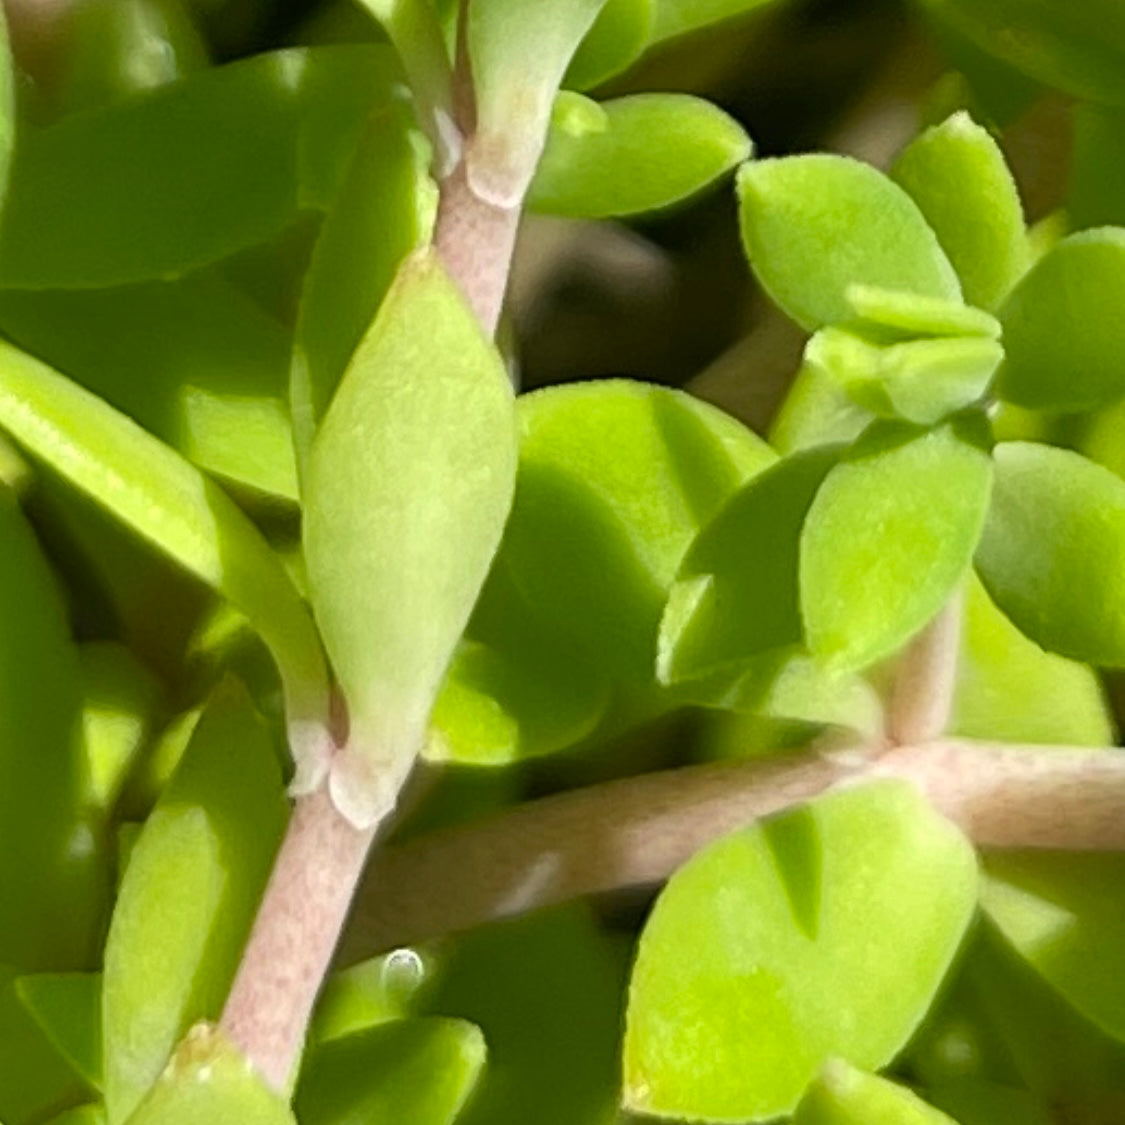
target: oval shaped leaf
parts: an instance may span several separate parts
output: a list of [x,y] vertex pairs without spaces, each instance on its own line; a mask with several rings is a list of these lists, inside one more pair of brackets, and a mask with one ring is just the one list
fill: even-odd
[[1116,313],[1125,299],[1125,229],[1111,227],[1082,232],[1064,239],[1047,252],[1013,291],[999,313],[1003,325],[1006,358],[998,376],[999,396],[1024,407],[1058,410],[1078,410],[1103,405],[1125,395],[1125,365],[1121,359],[1125,345],[1125,328]]
[[832,793],[802,808],[725,837],[700,852],[672,877],[645,926],[630,987],[624,1054],[626,1106],[637,1112],[710,1121],[758,1121],[792,1112],[809,1082],[829,1058],[839,1056],[863,1068],[881,1068],[902,1048],[926,1012],[972,918],[976,902],[977,868],[971,845],[911,787],[882,783]]
[[287,811],[276,751],[269,733],[242,691],[227,686],[210,702],[174,775],[133,848],[118,895],[106,944],[103,995],[104,1092],[110,1125],[126,1121],[164,1070],[177,1041],[195,1020],[219,1017],[285,824]]
[[968,570],[987,514],[992,472],[979,420],[968,415],[927,431],[896,423],[874,423],[827,477],[811,507],[802,532],[800,548],[800,594],[806,641],[813,652],[844,668],[861,668],[893,653],[937,613]]
[[904,1087],[853,1067],[842,1060],[831,1060],[802,1099],[793,1118],[793,1125],[958,1125],[954,1121]]
[[317,730],[327,715],[327,684],[320,644],[312,619],[282,563],[250,521],[220,488],[166,446],[101,400],[29,356],[5,344],[0,344],[0,424],[23,446],[125,524],[228,599],[246,615],[271,649],[285,684],[294,754],[300,765],[316,752]]
[[773,421],[769,435],[770,443],[783,455],[832,442],[852,442],[874,421],[871,412],[851,399],[836,382],[811,364],[803,363]]
[[1113,473],[1069,451],[1035,443],[1013,442],[996,446],[996,470],[992,504],[977,554],[977,568],[992,598],[1021,631],[1046,650],[1091,664],[1125,666],[1125,590],[1119,580],[1125,561],[1125,483]]
[[985,309],[995,309],[1030,264],[1022,207],[1015,182],[996,140],[963,111],[922,133],[902,151],[891,170],[891,177],[908,192],[920,208],[958,274],[966,301]]
[[915,202],[899,187],[874,168],[843,156],[820,154],[756,161],[745,165],[738,175],[741,229],[745,250],[756,276],[774,301],[796,322],[810,331],[853,315],[845,294],[849,285],[862,284],[950,300],[961,300],[961,290],[955,271]]
[[143,96],[85,114],[71,115],[47,129],[26,132],[12,170],[9,194],[0,226],[0,286],[20,288],[72,288],[116,285],[175,276],[269,239],[308,208],[324,208],[331,201],[368,113],[377,100],[389,100],[396,70],[390,51],[372,46],[338,46],[269,53],[203,72]]
[[421,745],[440,684],[492,562],[511,503],[517,458],[514,405],[505,367],[436,257],[429,254],[408,259],[347,371],[313,447],[308,466],[304,536],[312,601],[350,710],[351,744],[333,773],[334,799],[357,824],[370,825],[388,810]]
[[569,65],[563,83],[568,89],[583,90],[595,87],[628,68],[640,55],[648,43],[654,24],[656,0],[607,0]]
[[575,217],[602,218],[656,210],[691,196],[725,174],[751,155],[752,144],[739,123],[703,99],[681,94],[639,94],[598,104],[577,94],[564,92],[556,99],[548,141],[529,192],[528,205],[532,210]]

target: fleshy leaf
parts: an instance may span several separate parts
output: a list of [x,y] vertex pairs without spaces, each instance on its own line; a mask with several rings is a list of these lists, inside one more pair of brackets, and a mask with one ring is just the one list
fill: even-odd
[[1012,292],[999,313],[1003,324],[1006,358],[998,377],[998,392],[1002,398],[1025,407],[1056,410],[1077,410],[1104,405],[1125,395],[1125,368],[1119,359],[1125,347],[1125,328],[1116,312],[1125,300],[1125,228],[1107,227],[1078,233],[1062,240],[1043,256]]
[[524,600],[544,623],[581,646],[588,659],[615,679],[647,685],[652,681],[660,616],[680,563],[695,534],[739,485],[777,459],[770,448],[743,425],[717,409],[677,391],[625,380],[608,380],[544,389],[518,400],[522,433],[516,498],[499,559]]
[[80,1076],[95,1090],[101,1090],[102,1080],[101,1006],[102,975],[91,973],[69,973],[65,974],[39,974],[20,978],[15,985],[15,991],[23,1005],[60,1053]]
[[651,40],[656,42],[675,37],[718,22],[739,17],[770,4],[774,0],[655,0],[655,21]]
[[92,1103],[67,1110],[57,1116],[50,1119],[45,1125],[106,1125],[106,1118],[104,1110],[100,1103]]
[[358,824],[371,825],[391,807],[421,745],[440,684],[491,565],[511,503],[517,459],[514,405],[505,367],[436,257],[426,254],[407,260],[349,367],[314,444],[308,466],[304,536],[312,601],[350,710],[351,746],[337,757],[332,779],[334,800]]
[[128,1119],[128,1125],[216,1125],[220,1122],[242,1125],[298,1125],[286,1101],[268,1088],[247,1060],[214,1029],[201,1023],[187,1035],[136,1110]]
[[958,1125],[952,1119],[925,1102],[907,1088],[852,1067],[842,1060],[836,1059],[827,1063],[818,1078],[805,1093],[793,1118],[793,1125]]
[[600,103],[565,91],[556,99],[548,141],[527,198],[530,209],[573,217],[602,218],[656,210],[693,195],[749,157],[752,145],[741,125],[705,100],[682,94],[640,94]]
[[924,296],[907,291],[885,289],[865,284],[852,284],[846,288],[845,297],[857,320],[845,323],[847,327],[860,331],[876,342],[885,344],[902,342],[918,338],[975,337],[997,341],[1003,333],[999,321],[987,312],[959,301]]
[[120,889],[106,945],[103,1000],[104,1089],[110,1125],[126,1121],[165,1067],[176,1043],[194,1021],[219,1016],[284,826],[287,810],[276,752],[270,734],[241,690],[228,685],[213,698],[196,727],[188,749],[135,844]]
[[805,362],[800,368],[772,424],[769,439],[774,448],[784,456],[800,450],[834,442],[852,442],[874,421],[871,412],[859,405],[822,371]]
[[1067,200],[1067,214],[1075,230],[1111,224],[1125,227],[1125,199],[1120,187],[1125,161],[1125,113],[1120,109],[1094,105],[1077,105],[1072,109],[1074,136],[1071,162],[1070,189]]
[[993,500],[976,558],[978,570],[993,600],[1021,631],[1048,651],[1096,665],[1125,666],[1125,590],[1119,580],[1125,561],[1125,481],[1074,452],[1036,443],[1012,442],[996,446]]
[[0,286],[19,288],[74,288],[107,286],[176,276],[270,239],[306,209],[324,209],[333,197],[364,122],[375,102],[389,99],[397,69],[388,49],[368,46],[341,46],[273,52],[202,72],[183,81],[106,108],[67,117],[54,126],[25,134],[12,169],[9,194],[0,226]]
[[653,28],[657,0],[608,0],[569,64],[563,83],[570,90],[584,90],[598,85],[628,68],[639,56],[647,45]]
[[467,176],[477,195],[501,207],[517,207],[532,178],[547,135],[553,103],[571,59],[608,0],[476,0],[468,9],[468,43],[476,96],[477,128],[466,152]]
[[955,1116],[959,1125],[1007,1125],[1011,1122],[1017,1122],[1021,1125],[1055,1125],[1048,1104],[1024,1089],[995,1082],[969,1079],[927,1089],[927,1094],[935,1105]]
[[436,192],[424,166],[424,159],[401,111],[389,106],[371,117],[360,140],[348,173],[323,224],[305,277],[293,349],[290,390],[297,447],[302,458],[306,457],[317,427],[355,350],[370,325],[404,257],[428,238],[435,212]]
[[979,580],[973,577],[967,585],[958,676],[950,734],[999,741],[1076,745],[1107,746],[1116,743],[1116,732],[1101,684],[1092,669],[1045,651],[1019,631],[992,602]]
[[826,446],[791,455],[749,480],[699,533],[682,563],[662,618],[657,661],[658,676],[666,684],[695,677],[771,649],[800,643],[802,634],[797,575],[800,536],[805,517],[825,477],[841,458],[841,446]]
[[315,752],[318,725],[327,717],[326,674],[315,625],[280,560],[251,522],[219,487],[174,452],[106,403],[29,356],[0,343],[0,424],[22,445],[133,530],[228,599],[246,615],[271,649],[285,684],[293,750],[299,766],[308,767]]
[[985,309],[995,309],[1030,264],[1021,203],[1013,177],[995,140],[963,111],[922,133],[899,155],[891,171],[892,178],[909,193],[920,208],[958,274],[966,301]]
[[708,1121],[759,1121],[792,1112],[809,1082],[829,1058],[840,1057],[869,1070],[884,1066],[903,1046],[926,1013],[974,914],[977,878],[972,846],[910,786],[883,782],[831,793],[806,806],[728,836],[701,851],[670,879],[645,927],[631,982],[624,1057],[626,1106],[635,1112]]
[[11,54],[6,16],[0,12],[0,204],[6,205],[16,128],[16,88],[15,71]]
[[842,667],[861,668],[893,653],[936,614],[968,571],[987,513],[992,471],[980,420],[966,415],[927,431],[896,423],[874,423],[824,481],[805,521],[800,544],[800,593],[806,641],[812,651]]
[[861,284],[955,301],[962,297],[956,274],[920,210],[908,194],[877,170],[845,156],[818,154],[757,161],[744,165],[738,177],[742,239],[752,268],[769,295],[797,323],[810,331],[853,315],[846,297],[848,285]]
[[450,1125],[457,1118],[473,1090],[485,1064],[486,1048],[483,1035],[472,1023],[448,1019],[404,1019],[389,1022],[337,1039],[312,1050],[304,1066],[294,1103],[302,1125],[350,1125],[355,1122],[408,1122],[412,1125]]

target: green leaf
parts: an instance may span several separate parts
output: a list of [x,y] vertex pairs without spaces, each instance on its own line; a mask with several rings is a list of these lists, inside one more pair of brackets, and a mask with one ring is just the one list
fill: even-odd
[[103,1033],[105,1096],[110,1125],[126,1121],[165,1067],[176,1042],[196,1020],[219,1016],[284,827],[287,810],[275,747],[268,731],[241,690],[228,685],[213,698],[199,722],[185,755],[136,843],[121,886],[106,945],[103,1000]]
[[104,1110],[100,1103],[80,1106],[73,1109],[67,1110],[46,1122],[46,1125],[106,1125],[106,1118]]
[[260,491],[295,501],[297,492],[292,430],[282,398],[290,345],[285,329],[217,273],[206,272],[175,281],[96,290],[0,291],[0,326],[9,340],[100,396],[205,470]]
[[858,320],[845,326],[865,333],[875,342],[887,344],[902,342],[920,337],[976,337],[998,341],[1002,332],[1000,323],[988,313],[959,301],[930,297],[907,291],[885,289],[870,285],[855,284],[847,286],[845,298]]
[[1040,409],[1077,410],[1103,405],[1125,394],[1125,368],[1119,359],[1125,346],[1125,331],[1116,313],[1125,299],[1125,229],[1109,227],[1074,234],[1058,243],[1041,258],[1010,295],[999,314],[1003,324],[1006,358],[998,377],[999,396],[1018,405]]
[[782,405],[773,419],[769,439],[774,448],[784,456],[805,449],[834,442],[850,442],[859,437],[873,419],[873,415],[848,396],[837,383],[820,370],[804,362],[799,369]]
[[774,0],[655,0],[655,22],[651,40],[658,42],[722,21],[735,18],[769,5]]
[[1047,652],[1023,635],[992,601],[978,579],[974,577],[968,582],[951,734],[991,740],[1071,745],[1107,746],[1116,743],[1116,731],[1101,684],[1092,669]]
[[386,1023],[336,1040],[312,1050],[303,1068],[294,1103],[302,1125],[351,1125],[358,1122],[408,1122],[412,1125],[450,1125],[463,1109],[484,1067],[486,1053],[485,1038],[474,1024],[451,1019],[404,1019]]
[[806,641],[812,651],[842,668],[861,668],[895,652],[939,611],[968,570],[987,514],[992,472],[979,420],[970,414],[926,431],[896,423],[874,423],[826,478],[811,507],[800,537],[800,594]]
[[1125,10],[1114,0],[1077,0],[1062,6],[1055,0],[923,0],[939,17],[978,47],[1043,82],[1080,98],[1125,105]]
[[881,783],[830,793],[807,806],[728,836],[702,850],[670,879],[644,929],[631,983],[624,1055],[625,1105],[635,1112],[711,1121],[758,1121],[792,1112],[809,1082],[829,1058],[840,1057],[868,1070],[882,1067],[901,1049],[925,1014],[974,914],[977,878],[973,848],[911,788],[897,783]]
[[273,52],[214,69],[110,107],[68,117],[47,129],[26,131],[14,166],[0,230],[0,285],[17,288],[96,287],[173,277],[269,239],[307,209],[324,209],[332,199],[371,106],[390,97],[396,69],[389,50],[366,46],[344,46]]
[[1073,452],[1035,443],[1011,442],[996,446],[993,500],[976,559],[979,573],[994,601],[1024,634],[1048,651],[1095,665],[1125,666],[1125,592],[1119,580],[1125,561],[1125,483],[1116,475]]
[[638,686],[652,683],[659,623],[667,596],[685,553],[696,533],[740,484],[776,460],[772,451],[746,427],[722,412],[683,393],[637,382],[605,380],[540,390],[518,400],[522,434],[516,498],[499,559],[523,599],[545,625],[578,643],[589,660],[607,675]]
[[298,1125],[285,1100],[267,1088],[248,1061],[213,1028],[201,1024],[193,1029],[175,1051],[168,1066],[162,1071],[151,1090],[128,1120],[129,1125],[215,1125],[219,1122],[243,1125]]
[[600,103],[565,91],[556,98],[547,144],[529,192],[528,205],[532,210],[575,217],[602,218],[658,210],[696,193],[751,156],[751,142],[740,125],[718,108],[699,98],[681,94],[640,94]]
[[809,509],[825,477],[841,458],[841,446],[826,446],[790,455],[751,479],[730,498],[694,540],[680,568],[662,617],[656,669],[662,682],[673,683],[698,676],[776,648],[799,643],[803,637],[798,591],[798,559],[801,530]]
[[1067,200],[1067,214],[1074,230],[1112,224],[1125,227],[1125,197],[1120,189],[1122,171],[1125,167],[1125,114],[1121,110],[1096,105],[1080,104],[1072,108],[1074,135],[1070,174],[1070,189]]
[[890,173],[893,179],[908,192],[920,208],[958,274],[966,301],[986,309],[995,309],[1030,264],[1019,193],[1000,148],[990,134],[962,111],[917,136],[899,155]]
[[1048,1104],[1028,1091],[1003,1084],[969,1079],[929,1089],[927,1093],[934,1104],[954,1116],[961,1125],[1006,1125],[1010,1122],[1017,1122],[1021,1125],[1055,1125]]
[[826,1064],[819,1077],[808,1089],[797,1108],[792,1125],[957,1125],[953,1120],[924,1101],[908,1089],[874,1075],[865,1073],[838,1059]]
[[348,173],[324,222],[305,276],[293,349],[290,392],[298,450],[302,459],[306,458],[317,428],[357,346],[370,326],[405,256],[428,240],[436,209],[436,189],[426,172],[424,158],[402,112],[389,107],[371,117],[360,140]]
[[985,865],[987,875],[982,890],[982,906],[1005,938],[1038,974],[1079,1012],[1118,1041],[1125,1041],[1125,988],[1118,960],[1125,937],[1125,861],[1121,855],[1001,852],[989,855]]
[[819,330],[805,350],[805,362],[835,381],[852,399],[876,415],[887,418],[896,418],[921,425],[931,425],[981,400],[1005,354],[1000,342],[978,336],[925,338],[884,345],[871,342],[862,331],[839,325]]
[[0,12],[0,204],[6,207],[16,127],[16,75],[10,48],[6,14]]
[[469,7],[467,37],[476,97],[476,129],[466,149],[467,176],[475,192],[484,200],[502,207],[518,206],[533,176],[546,139],[553,104],[568,65],[608,0],[477,0]]
[[847,157],[819,154],[750,162],[737,176],[742,236],[747,256],[760,282],[775,302],[802,327],[812,330],[850,317],[852,311],[846,297],[849,285],[860,284],[956,301],[962,297],[958,278],[917,205],[904,191],[876,169]]
[[271,649],[285,684],[291,744],[299,767],[311,768],[327,706],[326,675],[318,637],[310,615],[281,562],[251,522],[217,486],[170,449],[102,401],[26,354],[0,343],[0,425],[32,453],[140,535],[228,599],[246,615]]
[[350,710],[350,747],[336,758],[332,778],[334,799],[357,824],[374,824],[392,805],[422,743],[441,681],[491,565],[512,500],[517,456],[513,399],[505,367],[436,257],[426,253],[406,262],[347,372],[313,446],[308,468],[304,537],[312,601]]
[[5,923],[0,930],[0,960],[28,971],[55,968],[85,968],[94,952],[104,896],[104,856],[97,835],[84,816],[84,766],[80,733],[80,675],[77,651],[70,638],[58,586],[32,532],[8,488],[0,487],[0,895]]
[[653,28],[657,0],[608,0],[569,64],[563,83],[568,89],[585,90],[597,86],[625,70],[638,58],[648,44]]
[[19,978],[15,984],[15,991],[23,1005],[61,1055],[80,1077],[95,1090],[101,1090],[102,1082],[101,1002],[102,976],[94,973],[67,973],[63,974],[40,974]]

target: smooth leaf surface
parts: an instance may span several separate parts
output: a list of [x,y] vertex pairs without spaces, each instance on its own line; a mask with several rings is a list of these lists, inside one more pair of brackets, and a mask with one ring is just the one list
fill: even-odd
[[[285,823],[287,811],[276,751],[270,735],[241,690],[228,685],[211,701],[196,727],[188,749],[135,844],[119,892],[106,945],[103,999],[104,1090],[110,1125],[126,1121],[165,1068],[176,1042],[196,1020],[219,1016]],[[171,1087],[155,1100],[173,1095]]]
[[458,1117],[475,1086],[485,1064],[486,1043],[479,1029],[466,1021],[443,1019],[405,1019],[383,1023],[376,1027],[340,1038],[312,1050],[303,1069],[294,1102],[301,1125],[352,1125],[359,1122],[409,1123],[413,1125],[450,1125]]
[[800,547],[800,595],[806,642],[813,652],[843,668],[862,668],[895,651],[935,615],[967,572],[988,510],[992,471],[980,420],[968,415],[927,431],[895,423],[876,423],[860,438],[824,481],[803,525]]
[[1119,188],[1125,163],[1125,113],[1121,109],[1085,104],[1073,108],[1074,141],[1071,162],[1070,190],[1067,201],[1067,214],[1074,230],[1109,225],[1125,226],[1125,201]]
[[783,456],[800,450],[834,442],[853,442],[868,426],[875,416],[848,396],[839,385],[822,371],[810,364],[802,363],[785,398],[773,420],[769,434],[770,443]]
[[682,563],[662,618],[656,669],[661,680],[670,683],[695,677],[771,649],[799,643],[803,637],[798,588],[799,544],[805,517],[825,477],[841,458],[842,446],[826,446],[790,455],[748,481],[698,534]]
[[657,0],[607,0],[604,6],[570,62],[562,84],[567,88],[581,91],[597,86],[625,70],[638,58],[648,44],[653,28]]
[[244,1057],[216,1031],[206,1025],[198,1025],[180,1044],[148,1094],[128,1120],[129,1125],[216,1125],[220,1122],[242,1125],[298,1125],[286,1101],[267,1087]]
[[955,301],[962,297],[959,282],[933,231],[909,195],[876,169],[843,156],[818,154],[750,162],[738,175],[741,231],[746,254],[757,277],[772,299],[797,323],[809,331],[850,317],[852,310],[846,298],[848,285],[862,284]]
[[1125,395],[1125,367],[1120,358],[1125,347],[1125,330],[1115,312],[1125,300],[1125,228],[1108,227],[1077,233],[1058,243],[1040,259],[1011,294],[1001,310],[1006,358],[997,380],[1000,397],[1024,407],[1058,410],[1077,410],[1103,405]]
[[73,115],[46,129],[25,132],[12,170],[9,194],[0,228],[0,286],[18,288],[73,288],[106,286],[176,276],[271,238],[306,209],[324,209],[333,198],[363,123],[375,102],[389,97],[396,71],[390,51],[367,45],[278,51],[209,70],[143,96],[85,114]]
[[985,309],[995,309],[1030,264],[1020,196],[1000,148],[990,134],[962,111],[922,133],[900,153],[891,171],[892,178],[909,193],[920,208],[958,274],[966,301]]
[[16,75],[9,42],[7,18],[0,12],[0,204],[6,204],[11,164],[16,132]]
[[631,981],[624,1057],[625,1105],[638,1113],[712,1121],[759,1121],[792,1112],[811,1079],[829,1058],[840,1057],[862,1068],[881,1068],[899,1051],[924,1016],[970,922],[976,903],[977,870],[971,845],[911,788],[893,782],[838,791],[799,809],[728,836],[701,851],[670,879],[645,927]]
[[562,92],[555,102],[547,143],[527,199],[531,210],[574,217],[597,218],[628,215],[660,209],[697,193],[749,157],[753,146],[739,123],[703,99],[681,94],[639,94],[599,103],[573,93]]
[[49,1120],[45,1125],[106,1125],[106,1118],[104,1110],[100,1103],[96,1103],[77,1107],[66,1111]]
[[467,174],[474,191],[484,199],[502,207],[517,206],[531,180],[547,134],[554,100],[573,56],[608,0],[479,0],[469,8],[467,38],[476,95],[477,127],[466,153]]
[[1018,1122],[1022,1125],[1053,1125],[1050,1107],[1035,1095],[1020,1088],[993,1082],[967,1080],[932,1088],[927,1092],[933,1103],[955,1117],[959,1125],[1004,1125],[1008,1122]]
[[333,779],[333,797],[356,823],[371,824],[386,812],[421,745],[442,678],[491,565],[511,503],[517,461],[515,415],[510,383],[499,355],[485,337],[456,286],[433,255],[408,260],[347,371],[313,447],[308,469],[304,539],[312,599],[327,647],[350,709],[352,747]]
[[[285,682],[290,723],[321,720],[326,708],[326,673],[313,621],[280,560],[254,526],[221,489],[169,448],[99,399],[31,357],[7,345],[0,345],[0,424],[27,449],[121,521],[225,597],[246,614],[271,649]],[[300,759],[300,742],[294,750]]]
[[616,679],[645,685],[652,681],[660,616],[682,559],[695,534],[739,485],[777,459],[765,443],[729,415],[679,392],[631,381],[607,380],[541,390],[520,398],[520,464],[515,501],[498,562],[540,620],[581,646],[589,659]]
[[101,1002],[102,976],[94,973],[48,974],[21,977],[15,984],[15,991],[24,1007],[77,1074],[95,1090],[100,1090],[102,1085]]
[[995,452],[996,470],[992,504],[976,558],[979,573],[994,601],[1021,631],[1046,650],[1084,662],[1113,666],[1125,665],[1125,596],[1118,578],[1125,563],[1125,481],[1073,452],[1035,443],[1011,442],[998,445]]
[[956,691],[950,733],[959,736],[1003,741],[1074,745],[1107,746],[1116,743],[1116,728],[1101,684],[1092,669],[1043,650],[1019,631],[992,601],[978,579],[972,577],[967,586]]
[[655,19],[652,37],[654,42],[678,36],[709,25],[741,16],[769,5],[773,0],[655,0]]
[[847,322],[846,326],[862,332],[876,342],[887,344],[912,340],[919,337],[978,337],[991,340],[999,339],[1002,332],[1000,323],[989,313],[958,300],[929,297],[903,290],[891,290],[865,284],[852,284],[846,288],[845,297],[859,322]]
[[958,1125],[947,1116],[904,1087],[851,1066],[841,1060],[829,1062],[801,1100],[793,1117],[793,1125]]

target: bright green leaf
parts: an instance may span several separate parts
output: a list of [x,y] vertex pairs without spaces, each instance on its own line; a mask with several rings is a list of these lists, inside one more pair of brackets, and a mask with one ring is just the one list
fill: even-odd
[[310,766],[318,743],[317,726],[326,714],[326,676],[318,637],[308,611],[280,561],[254,526],[220,488],[170,449],[101,400],[24,353],[0,343],[0,425],[32,453],[135,531],[227,598],[247,616],[272,650],[285,683],[293,749],[299,765]]
[[836,1059],[826,1064],[819,1077],[808,1089],[797,1108],[792,1125],[957,1125],[952,1119],[937,1110],[906,1088],[850,1066],[842,1060]]
[[1076,410],[1103,405],[1125,395],[1125,328],[1116,312],[1125,300],[1125,229],[1109,227],[1079,233],[1066,238],[1048,251],[1016,287],[1000,311],[1006,354],[998,379],[999,396],[1018,405],[1041,409]]
[[657,659],[657,674],[666,683],[693,678],[774,648],[796,644],[803,638],[798,592],[798,559],[801,530],[809,509],[825,477],[841,458],[841,446],[826,446],[791,455],[751,479],[730,498],[694,540],[680,568],[662,618]]
[[951,734],[991,740],[1071,745],[1107,746],[1116,743],[1116,732],[1104,693],[1096,674],[1090,668],[1044,651],[1017,629],[994,604],[976,577],[968,582]]
[[848,321],[847,327],[861,331],[876,343],[897,343],[921,337],[976,337],[998,341],[1002,332],[1000,323],[987,312],[959,301],[925,296],[904,290],[890,290],[863,284],[852,284],[846,288],[845,297],[858,321]]
[[848,396],[837,383],[820,370],[803,362],[772,424],[769,439],[774,448],[784,456],[805,449],[833,442],[850,442],[856,439],[873,420],[873,415]]
[[597,86],[625,70],[637,59],[648,44],[654,21],[656,0],[608,0],[580,45],[567,70],[563,83],[568,89],[583,90]]
[[513,398],[504,365],[436,257],[427,254],[407,261],[347,371],[314,444],[308,468],[304,538],[313,604],[350,710],[351,748],[337,759],[332,785],[335,799],[356,823],[371,824],[387,811],[422,744],[440,684],[492,562],[511,503],[517,458]]
[[967,416],[926,431],[895,423],[875,423],[854,445],[840,464],[829,473],[810,510],[800,537],[800,591],[806,641],[813,652],[843,667],[861,668],[895,652],[939,611],[968,570],[987,513],[992,471],[977,418]]
[[80,1077],[96,1090],[101,1090],[102,1080],[101,1006],[102,976],[94,973],[68,973],[64,974],[38,974],[20,978],[15,985],[15,992],[26,1009],[58,1051]]
[[168,1066],[162,1071],[149,1092],[128,1120],[130,1125],[234,1125],[298,1125],[286,1101],[267,1087],[247,1060],[214,1029],[202,1024],[193,1029],[176,1049]]
[[1035,443],[1011,442],[996,446],[996,470],[992,504],[976,558],[979,573],[995,603],[1027,636],[1047,650],[1088,663],[1115,666],[1125,665],[1125,589],[1119,580],[1125,563],[1125,483],[1118,476],[1070,451]]
[[362,1122],[408,1123],[412,1125],[450,1125],[457,1118],[473,1090],[485,1064],[486,1046],[480,1030],[469,1022],[445,1019],[407,1019],[390,1021],[312,1049],[303,1068],[294,1103],[302,1125],[357,1125]]
[[532,178],[546,138],[553,104],[568,65],[608,0],[476,0],[468,9],[468,44],[476,97],[477,127],[466,151],[468,181],[482,198],[504,208],[518,206]]
[[531,210],[574,217],[601,218],[657,210],[693,195],[749,157],[752,145],[742,127],[719,109],[702,99],[682,94],[638,94],[599,104],[576,94],[563,91],[556,100],[548,142],[527,199]]
[[930,225],[959,276],[966,301],[986,309],[995,309],[1030,264],[1019,193],[999,146],[987,131],[973,121],[967,113],[960,112],[918,136],[898,157],[891,171],[892,178],[912,196]]
[[760,282],[776,303],[801,326],[810,330],[851,317],[852,311],[846,297],[848,285],[861,284],[955,301],[962,296],[957,276],[918,207],[904,191],[876,169],[847,157],[818,154],[750,162],[743,167],[738,176],[742,238],[747,255]]
[[645,927],[631,982],[624,1058],[626,1106],[643,1113],[710,1121],[759,1121],[792,1112],[809,1082],[828,1058],[841,1057],[857,1066],[877,1070],[903,1047],[925,1014],[973,916],[976,900],[977,869],[971,845],[910,786],[884,783],[838,791],[801,808],[725,837],[701,851],[670,879]]
[[65,1111],[57,1116],[50,1119],[45,1125],[106,1125],[106,1119],[104,1108],[99,1104],[89,1104]]
[[228,685],[215,696],[200,719],[186,753],[134,847],[117,900],[106,945],[103,1002],[103,1034],[105,1095],[110,1125],[126,1121],[165,1067],[176,1043],[195,1020],[219,1017],[283,829],[287,811],[276,753],[270,734],[241,690]]
[[175,276],[271,238],[307,208],[325,209],[335,193],[364,122],[375,102],[389,98],[396,71],[389,51],[366,45],[271,52],[213,69],[117,105],[67,117],[52,127],[23,134],[0,229],[0,286],[21,288],[98,287]]

